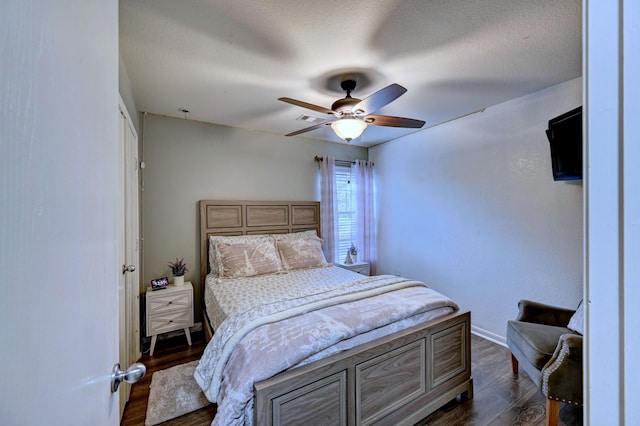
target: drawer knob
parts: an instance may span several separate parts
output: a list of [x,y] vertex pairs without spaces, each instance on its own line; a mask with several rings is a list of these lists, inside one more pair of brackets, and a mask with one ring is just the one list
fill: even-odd
[[170,305],[174,302],[171,301],[167,303],[169,304]]

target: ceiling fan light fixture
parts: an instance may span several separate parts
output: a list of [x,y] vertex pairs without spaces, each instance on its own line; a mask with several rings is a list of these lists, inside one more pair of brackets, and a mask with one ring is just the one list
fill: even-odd
[[331,122],[331,126],[338,137],[349,142],[354,139],[360,136],[366,128],[367,124],[363,121],[358,119],[352,118],[345,118]]
[[409,118],[380,115],[371,115],[371,113],[378,110],[396,99],[408,90],[395,82],[361,100],[351,96],[351,92],[355,89],[356,84],[355,80],[348,79],[341,82],[341,88],[347,92],[345,98],[339,99],[332,104],[331,109],[290,98],[284,97],[278,98],[278,100],[294,105],[333,116],[333,120],[320,122],[314,125],[285,135],[286,136],[294,136],[321,128],[329,124],[338,137],[349,142],[362,134],[369,124],[377,126],[408,128],[421,128],[426,122]]

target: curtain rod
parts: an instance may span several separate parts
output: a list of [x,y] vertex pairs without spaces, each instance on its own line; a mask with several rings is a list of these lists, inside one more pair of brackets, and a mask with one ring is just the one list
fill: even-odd
[[[336,165],[344,167],[351,167],[354,163],[355,165],[355,161],[351,161],[343,160],[336,159],[335,161]],[[314,161],[319,162],[323,161],[323,158],[316,155],[314,158]],[[374,165],[374,162],[370,164]]]

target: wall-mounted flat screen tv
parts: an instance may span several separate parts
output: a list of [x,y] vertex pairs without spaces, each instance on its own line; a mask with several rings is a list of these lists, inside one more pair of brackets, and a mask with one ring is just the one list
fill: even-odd
[[551,159],[553,178],[556,181],[582,179],[582,106],[549,120],[546,133],[550,146]]

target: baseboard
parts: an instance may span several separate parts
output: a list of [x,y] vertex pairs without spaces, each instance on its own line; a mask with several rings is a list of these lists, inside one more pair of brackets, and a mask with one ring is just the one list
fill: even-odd
[[472,325],[471,329],[471,333],[478,336],[493,342],[502,346],[507,347],[506,341],[506,337],[496,334],[476,326]]

